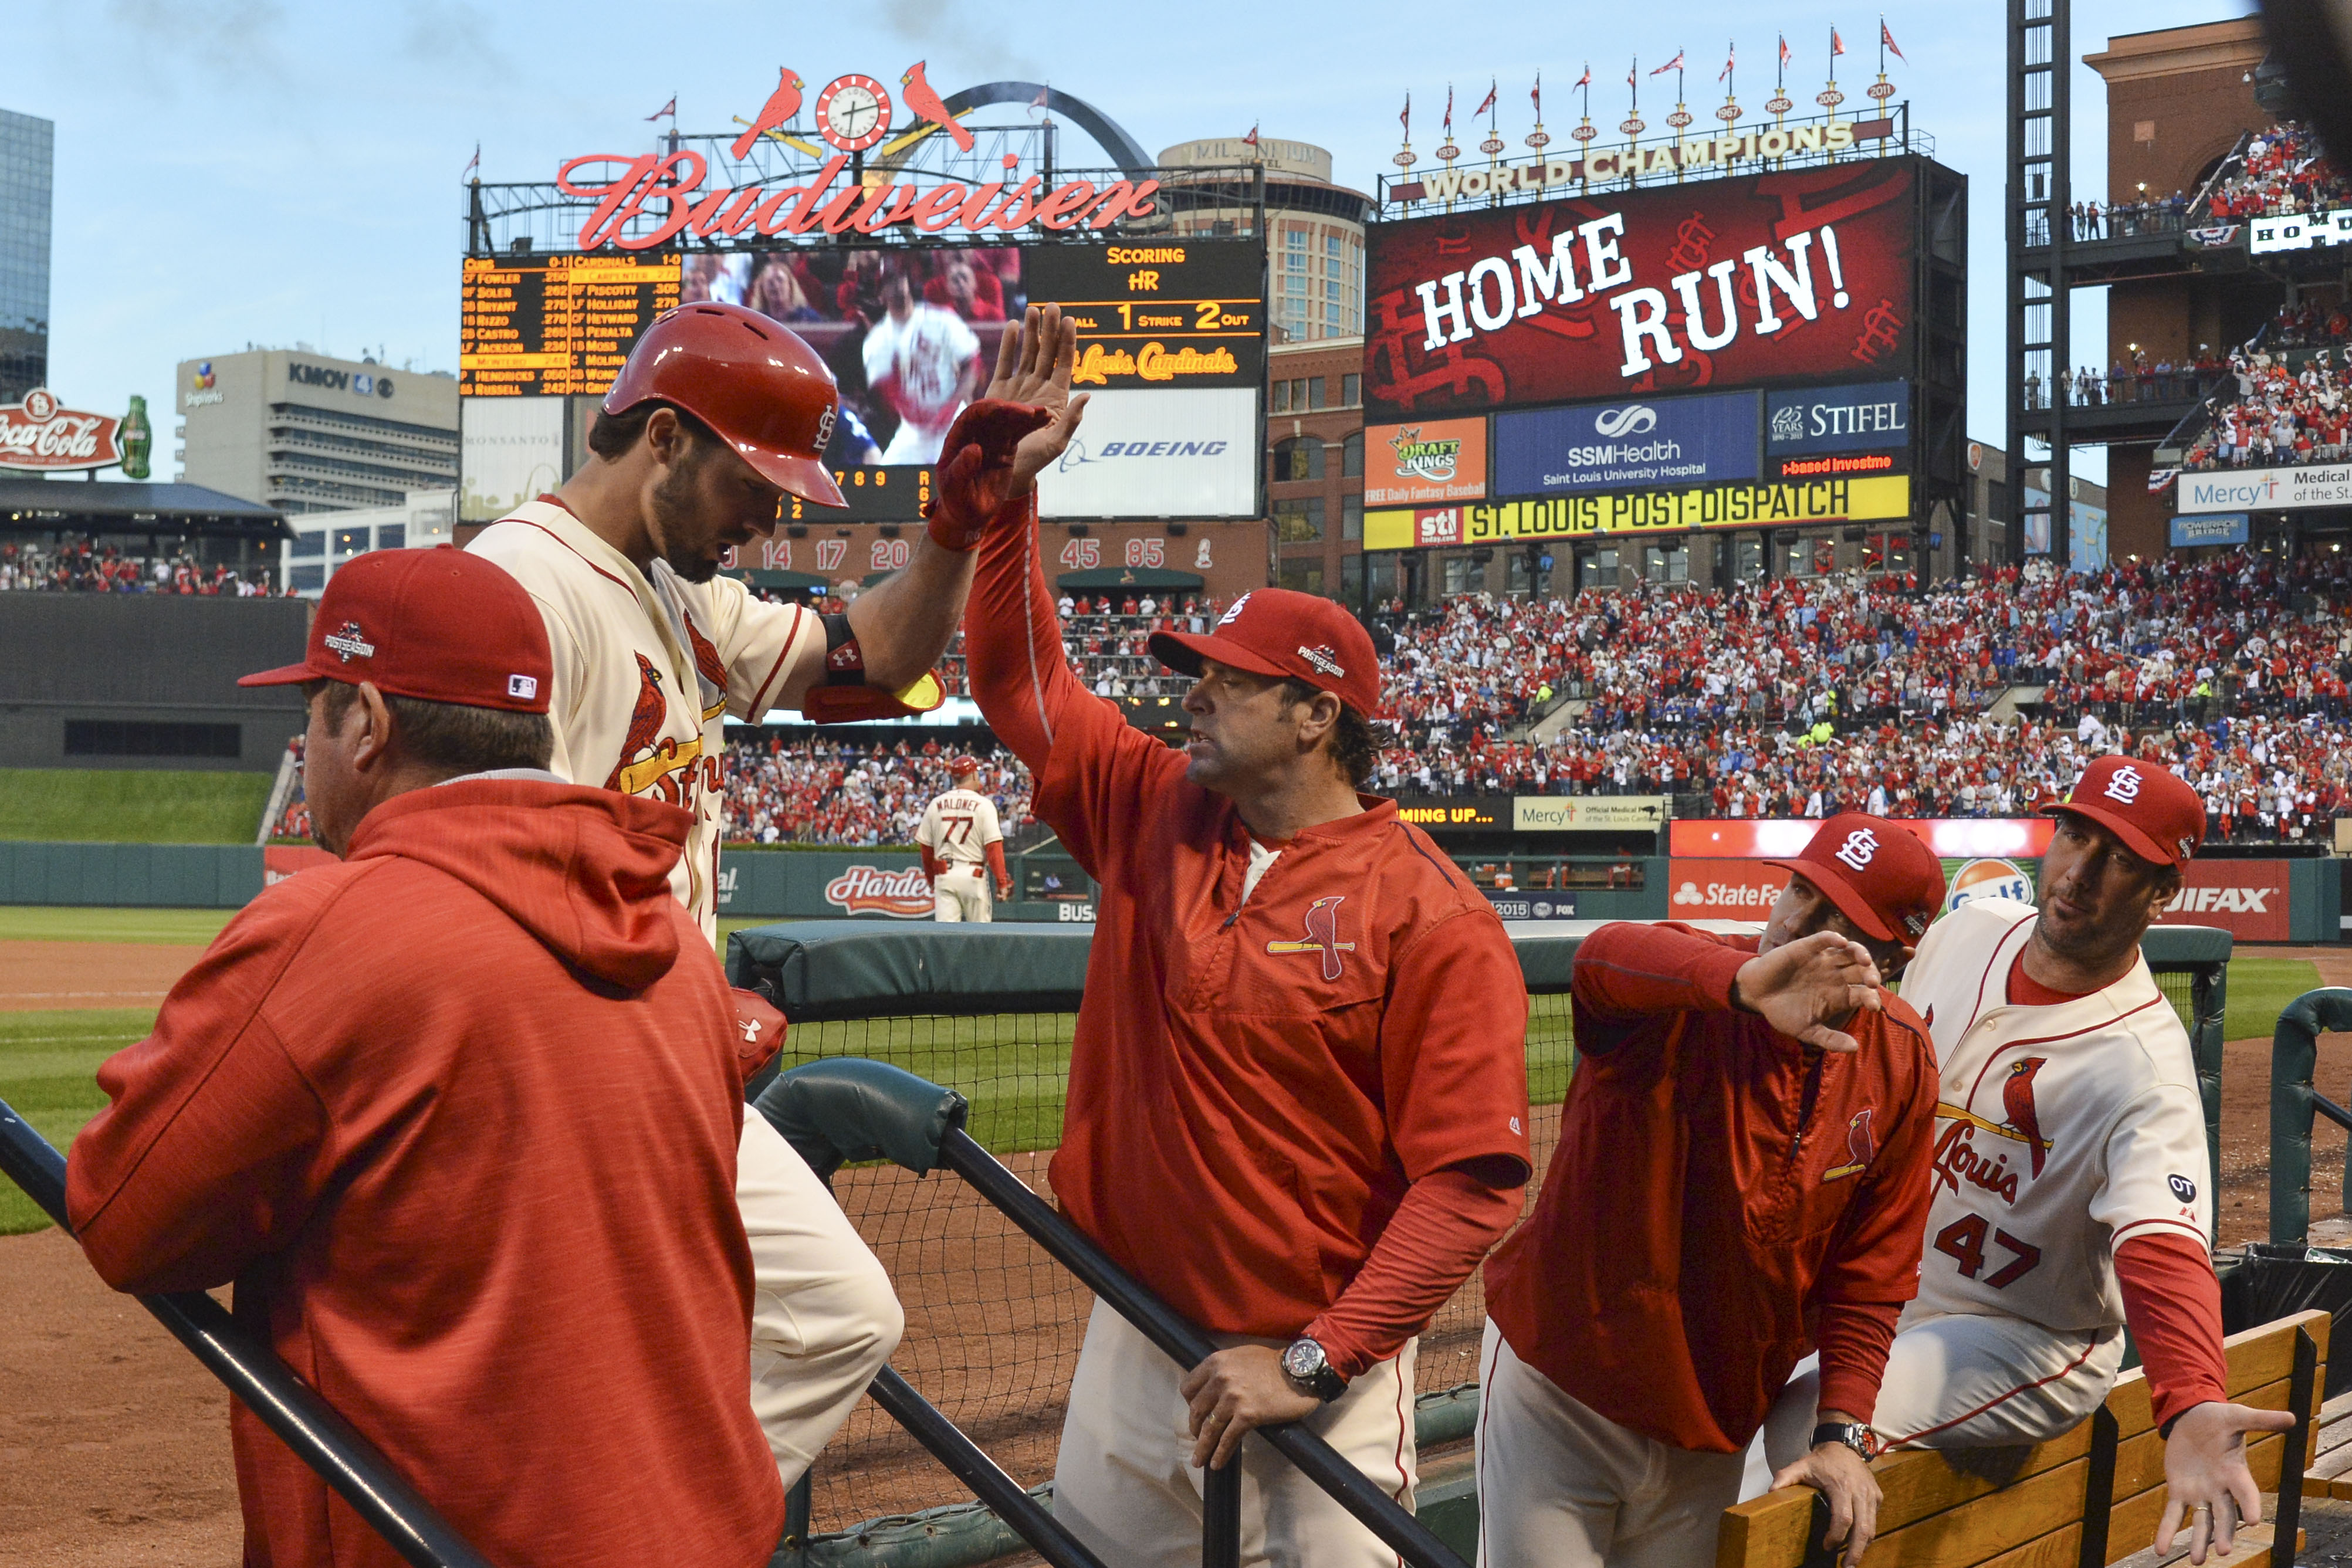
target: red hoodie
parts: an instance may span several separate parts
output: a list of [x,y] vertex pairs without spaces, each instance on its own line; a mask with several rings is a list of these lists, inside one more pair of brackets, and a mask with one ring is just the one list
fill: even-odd
[[[116,1289],[149,1292],[236,1285],[235,1314],[354,1425],[494,1563],[752,1565],[766,1563],[783,1528],[782,1486],[748,1400],[751,1262],[732,1194],[742,1094],[729,991],[715,956],[667,886],[690,820],[674,807],[557,782],[485,779],[415,790],[379,806],[359,826],[347,860],[271,886],[234,920],[169,996],[152,1035],[100,1070],[112,1105],[84,1130],[68,1156],[69,1212],[91,1261]],[[396,1555],[240,1404],[231,1409],[249,1565],[394,1566]]]

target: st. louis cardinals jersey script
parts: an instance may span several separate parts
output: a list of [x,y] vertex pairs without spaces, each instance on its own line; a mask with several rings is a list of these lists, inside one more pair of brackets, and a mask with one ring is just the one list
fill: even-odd
[[934,799],[927,808],[915,836],[917,842],[930,849],[935,858],[952,867],[984,864],[986,845],[1003,841],[1003,835],[996,809],[990,799],[970,789],[953,789]]
[[2202,1112],[2189,1037],[2142,959],[2107,988],[2053,1006],[2015,1006],[2007,1001],[2011,969],[2032,932],[2037,911],[2023,903],[1989,898],[1966,903],[1932,926],[1903,980],[1902,996],[1927,1021],[1941,1068],[1937,1144],[1929,1174],[1934,1192],[1918,1296],[1910,1313],[1973,1313],[2014,1316],[2062,1332],[2123,1324],[2125,1310],[2113,1267],[2113,1247],[2137,1235],[2175,1234],[2204,1245],[2211,1224],[2211,1198]]
[[729,712],[749,719],[778,706],[796,706],[824,664],[825,637],[820,619],[800,607],[766,604],[731,578],[688,584],[658,559],[647,575],[551,499],[525,503],[488,529],[469,548],[515,575],[537,602],[546,621],[553,658],[553,770],[574,782],[653,798],[688,810],[696,819],[686,851],[672,872],[673,890],[715,943],[715,885],[723,806],[724,722]]

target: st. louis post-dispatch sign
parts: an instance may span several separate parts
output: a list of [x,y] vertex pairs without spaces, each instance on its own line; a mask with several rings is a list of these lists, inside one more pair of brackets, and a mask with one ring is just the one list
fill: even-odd
[[1749,391],[1696,397],[1624,401],[1499,413],[1495,420],[1495,486],[1497,496],[1517,497],[1687,486],[1753,479],[1758,476],[1760,393]]
[[1909,478],[1898,476],[1798,482],[1716,486],[1684,491],[1640,491],[1460,506],[1367,511],[1362,547],[1368,550],[1437,548],[1517,539],[1543,539],[1651,532],[1749,528],[1841,522],[1907,520],[1911,508]]
[[2352,465],[2338,463],[2270,469],[2228,469],[2182,472],[2178,482],[2177,509],[2182,514],[2197,514],[2294,509],[2352,505]]

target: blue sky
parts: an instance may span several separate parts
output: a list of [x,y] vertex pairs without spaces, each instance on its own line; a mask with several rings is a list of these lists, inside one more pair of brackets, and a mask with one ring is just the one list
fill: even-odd
[[[0,106],[58,122],[50,382],[70,405],[118,412],[133,392],[166,404],[173,363],[190,356],[302,340],[347,357],[381,350],[390,363],[454,369],[462,227],[460,173],[479,141],[486,179],[547,179],[566,154],[639,147],[653,130],[644,119],[676,93],[683,130],[715,131],[754,110],[786,65],[814,88],[847,69],[892,82],[919,57],[942,93],[987,79],[1045,79],[1100,107],[1150,150],[1197,137],[1262,131],[1330,147],[1340,182],[1367,189],[1396,148],[1398,107],[1412,92],[1417,146],[1426,152],[1449,80],[1465,110],[1499,75],[1505,137],[1527,132],[1528,79],[1542,68],[1551,126],[1573,120],[1569,85],[1591,60],[1595,121],[1621,118],[1629,57],[1659,63],[1687,48],[1691,102],[1710,102],[1726,41],[1738,45],[1743,103],[1766,98],[1776,31],[1797,51],[1791,80],[1817,89],[1832,24],[1849,45],[1840,80],[1855,102],[1874,67],[1878,11],[1851,5],[1693,3],[1675,8],[1310,1],[1274,11],[896,0],[836,7],[407,0],[356,6],[258,0],[107,0],[21,11],[0,64]],[[2002,47],[1998,0],[1897,1],[1885,18],[1912,64],[1890,72],[1946,162],[1971,175],[1971,434],[2000,439]],[[2241,0],[2077,0],[2075,55],[2100,49],[2108,36],[2242,16]],[[2075,67],[2077,194],[2105,194],[2104,86]],[[2104,313],[2090,298],[2077,312],[2077,361],[2100,356]],[[1647,104],[1664,103],[1664,82],[1644,81]]]

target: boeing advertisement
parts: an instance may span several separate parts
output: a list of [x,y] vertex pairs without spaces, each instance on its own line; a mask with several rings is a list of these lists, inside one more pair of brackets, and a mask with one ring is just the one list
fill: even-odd
[[1496,492],[1500,497],[1528,497],[1639,488],[1667,488],[1758,478],[1762,394],[1752,391],[1695,397],[1633,400],[1499,413],[1495,418]]

